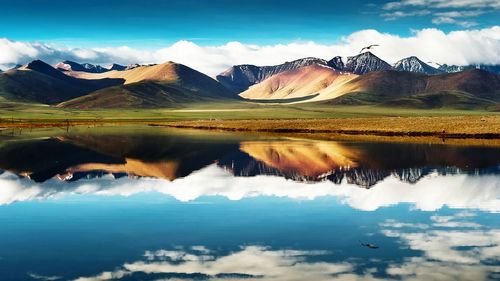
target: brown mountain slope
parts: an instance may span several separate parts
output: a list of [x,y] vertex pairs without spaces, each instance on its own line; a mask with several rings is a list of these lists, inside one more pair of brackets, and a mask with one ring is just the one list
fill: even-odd
[[271,77],[258,84],[251,87],[247,90],[240,94],[241,97],[249,99],[290,99],[311,96],[318,96],[313,100],[319,100],[327,98],[334,98],[344,93],[348,88],[344,86],[347,82],[357,77],[357,75],[348,73],[343,73],[327,66],[313,65],[308,66],[293,70],[282,72]]
[[115,78],[120,78],[125,80],[125,85],[102,89],[88,95],[61,103],[59,107],[84,108],[136,108],[170,107],[188,103],[215,100],[233,99],[237,97],[215,80],[199,72],[181,64],[177,64],[172,62],[168,62],[163,64],[151,66],[143,66],[125,71],[112,71],[100,74],[96,74],[86,75],[87,78],[93,77],[94,78],[102,77]]
[[215,80],[199,72],[184,65],[169,61],[162,64],[141,66],[136,67],[132,69],[120,71],[110,71],[101,73],[75,72],[71,74],[79,78],[90,79],[115,78],[124,79],[124,84],[129,84],[144,81],[152,81],[173,82],[191,77],[201,80],[205,83],[213,83]]
[[361,75],[343,73],[330,68],[317,65],[313,65],[298,69],[284,72],[273,76],[239,94],[246,99],[266,100],[274,100],[284,102],[311,102],[320,101],[332,104],[361,105],[385,105],[399,107],[411,107],[434,108],[446,107],[461,108],[494,108],[500,101],[500,75],[481,70],[474,69],[456,73],[436,75],[428,75],[420,73],[402,72],[390,70],[373,72]]
[[470,93],[483,98],[491,98],[500,101],[500,75],[480,69],[472,69],[465,71],[434,76],[430,76],[428,80],[428,86],[427,91],[440,91],[452,89],[455,90]]
[[429,75],[407,72],[385,71],[369,73],[352,80],[347,85],[351,87],[353,91],[333,100],[332,103],[339,104],[384,104],[392,106],[404,106],[429,108],[446,107],[465,108],[488,107],[500,102],[500,75],[480,70],[474,69],[461,72],[429,76]]

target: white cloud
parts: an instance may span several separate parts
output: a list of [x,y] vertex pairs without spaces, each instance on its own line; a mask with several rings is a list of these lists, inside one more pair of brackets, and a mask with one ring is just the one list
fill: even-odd
[[477,10],[479,11],[455,11],[441,12],[435,13],[435,15],[440,16],[451,17],[455,18],[466,17],[471,17],[478,16],[485,13],[485,12]]
[[434,220],[433,226],[437,227],[458,228],[478,228],[482,225],[480,225],[474,222],[464,221],[461,219],[465,217],[460,216],[460,212],[458,215],[450,216],[431,216],[430,218],[433,222]]
[[[437,25],[446,24],[452,24],[466,28],[470,28],[479,24],[475,21],[466,18],[476,17],[492,10],[500,9],[500,1],[496,0],[400,0],[402,1],[389,2],[382,6],[382,9],[391,11],[381,15],[387,20],[394,20],[404,17],[421,16],[433,14],[432,23]],[[466,9],[477,9],[475,10],[464,10]]]
[[399,1],[389,2],[382,7],[387,10],[398,9],[405,7],[415,7],[438,8],[487,8],[500,9],[500,1],[496,0],[403,0]]
[[412,11],[408,12],[404,11],[398,11],[390,12],[382,14],[382,18],[383,16],[387,21],[394,20],[405,17],[422,16],[428,15],[431,14],[431,11],[427,10],[419,10],[417,11]]
[[420,223],[409,223],[399,222],[395,220],[391,219],[388,219],[384,221],[386,222],[380,223],[381,228],[382,227],[387,228],[407,228],[426,229],[430,227],[426,224]]
[[[83,48],[73,49],[62,46],[45,43],[13,41],[5,38],[0,39],[0,68],[25,63],[34,59],[40,59],[52,63],[67,59],[82,62],[97,63],[107,65],[115,62],[123,64],[134,63],[161,63],[167,61],[173,61],[187,65],[212,76],[221,72],[232,65],[239,64],[273,65],[300,58],[311,56],[328,59],[338,55],[345,57],[357,54],[361,48],[369,44],[380,44],[374,53],[389,63],[393,63],[404,57],[415,55],[426,61],[434,61],[442,63],[459,65],[475,63],[500,64],[500,25],[488,28],[475,30],[463,30],[446,33],[438,29],[431,28],[414,31],[411,36],[405,37],[373,30],[362,30],[343,37],[335,44],[321,44],[310,41],[271,45],[254,45],[232,42],[216,46],[201,46],[189,41],[180,41],[166,47],[155,50],[134,49],[126,46],[103,48]],[[456,19],[451,15],[447,15],[451,19]]]
[[456,24],[465,27],[469,27],[476,26],[478,23],[474,21],[470,21],[456,20],[456,19],[451,17],[447,17],[441,16],[442,17],[437,17],[432,19],[432,23],[440,25],[441,24]]
[[478,22],[467,20],[463,20],[463,18],[471,17],[475,17],[484,13],[483,11],[450,11],[446,12],[440,12],[434,14],[435,18],[431,19],[434,24],[456,24],[467,28],[468,27],[476,26]]

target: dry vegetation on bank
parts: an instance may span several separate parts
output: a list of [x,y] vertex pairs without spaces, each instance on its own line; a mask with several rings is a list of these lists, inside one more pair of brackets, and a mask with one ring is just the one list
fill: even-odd
[[[323,119],[265,120],[207,120],[187,121],[169,122],[164,125],[171,127],[237,131],[275,132],[280,133],[329,133],[353,135],[403,136],[435,136],[451,138],[500,138],[500,116],[457,116],[453,117],[383,117],[361,118]],[[162,123],[158,123],[154,125],[162,125]]]

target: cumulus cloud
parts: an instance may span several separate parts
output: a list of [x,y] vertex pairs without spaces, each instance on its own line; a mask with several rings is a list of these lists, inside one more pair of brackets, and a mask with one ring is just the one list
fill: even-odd
[[[432,28],[413,31],[412,35],[407,37],[371,30],[362,30],[340,38],[336,44],[320,44],[312,41],[270,45],[256,45],[233,42],[215,46],[201,46],[189,41],[179,41],[169,46],[154,50],[131,48],[126,46],[102,48],[71,48],[47,43],[14,41],[4,38],[0,40],[0,68],[5,68],[18,64],[23,64],[35,59],[41,59],[50,63],[55,63],[65,59],[107,65],[114,63],[126,64],[133,63],[145,64],[172,61],[184,64],[207,74],[213,76],[233,65],[240,64],[273,65],[300,58],[312,56],[327,59],[338,55],[343,57],[356,55],[362,47],[371,44],[380,44],[374,53],[391,64],[402,58],[415,55],[426,61],[434,61],[442,63],[463,65],[476,63],[495,64],[500,64],[500,25],[488,28],[473,30],[460,30],[446,33],[438,29]],[[456,19],[453,14],[443,14],[442,17]],[[393,13],[392,17],[401,17],[406,15]]]

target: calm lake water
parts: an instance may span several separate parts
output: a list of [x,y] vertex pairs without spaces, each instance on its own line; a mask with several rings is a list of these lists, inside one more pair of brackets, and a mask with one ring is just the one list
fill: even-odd
[[77,128],[66,130],[0,133],[0,280],[363,280],[500,280],[500,147],[473,145],[426,144],[322,140],[150,128]]

